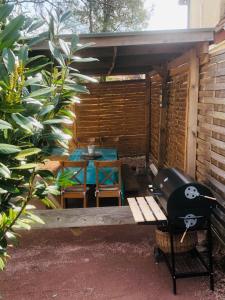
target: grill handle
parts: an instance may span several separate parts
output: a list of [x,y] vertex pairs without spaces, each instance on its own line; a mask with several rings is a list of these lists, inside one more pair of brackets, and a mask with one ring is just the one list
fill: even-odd
[[217,200],[215,199],[217,198],[208,196],[204,195],[201,195],[200,193],[199,197],[201,197],[212,200]]

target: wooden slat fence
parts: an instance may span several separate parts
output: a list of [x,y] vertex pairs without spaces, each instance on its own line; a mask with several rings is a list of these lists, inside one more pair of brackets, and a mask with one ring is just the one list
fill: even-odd
[[[169,98],[167,112],[166,146],[165,144],[166,150],[165,165],[168,166],[178,167],[185,170],[186,164],[186,147],[187,125],[188,96],[189,80],[189,66],[187,57],[185,56],[172,61],[169,65],[170,82],[168,83],[169,93]],[[151,88],[152,86],[151,95],[151,155],[153,160],[157,165],[159,148],[159,133],[160,111],[160,97],[162,97],[162,78],[157,74],[151,77]]]
[[151,143],[151,157],[157,165],[158,158],[159,138],[159,130],[160,110],[160,98],[162,95],[162,81],[161,77],[157,74],[151,77],[151,106],[150,110],[151,114],[150,118],[151,122],[151,127],[150,132],[151,132],[150,136],[151,140],[150,145]]
[[120,81],[95,84],[89,84],[88,87],[90,91],[90,95],[83,95],[81,103],[76,105],[75,109],[76,115],[75,135],[77,138],[80,146],[84,146],[88,144],[90,139],[95,139],[95,144],[99,144],[103,147],[117,147],[121,156],[128,156],[141,155],[145,154],[146,148],[145,110],[146,92],[146,85],[145,80],[132,80],[128,81]]
[[200,87],[198,109],[198,126],[197,149],[197,167],[196,169],[197,179],[204,182],[208,182],[219,192],[225,195],[225,45],[217,51],[211,49],[208,56],[208,60],[204,60],[201,65],[200,72]]
[[187,107],[188,99],[188,64],[186,64],[184,68],[179,66],[174,69],[176,70],[171,69],[170,71],[171,77],[169,85],[169,100],[167,120],[167,138],[166,157],[165,164],[170,167],[175,166],[185,171],[186,163],[186,147],[187,125],[187,113],[188,105]]

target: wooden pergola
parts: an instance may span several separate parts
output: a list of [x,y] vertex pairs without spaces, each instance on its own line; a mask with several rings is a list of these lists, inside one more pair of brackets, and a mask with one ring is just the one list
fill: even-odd
[[[135,74],[145,74],[150,72],[181,55],[192,48],[197,46],[205,42],[212,42],[214,38],[213,29],[190,29],[186,30],[175,30],[153,31],[125,32],[107,33],[85,34],[80,34],[80,43],[96,43],[89,48],[79,52],[79,55],[87,57],[94,57],[99,59],[99,61],[79,64],[79,69],[83,74],[98,75],[112,75]],[[45,41],[35,46],[33,50],[48,52],[48,46]],[[63,35],[64,40],[70,41],[71,37],[70,35]]]
[[[195,171],[196,142],[197,126],[197,111],[199,80],[199,59],[207,53],[209,44],[214,41],[214,33],[213,29],[187,29],[181,30],[152,31],[107,33],[85,34],[80,34],[80,41],[82,44],[89,43],[95,43],[89,48],[79,51],[78,55],[86,57],[94,57],[99,59],[99,61],[84,63],[77,63],[77,67],[81,73],[96,76],[135,74],[145,74],[146,82],[146,101],[145,105],[146,135],[146,165],[149,165],[149,158],[151,150],[150,110],[151,94],[151,83],[150,76],[156,72],[162,77],[162,99],[159,99],[160,103],[160,119],[158,165],[160,167],[164,166],[166,130],[166,113],[168,98],[167,96],[166,85],[168,81],[169,69],[179,67],[183,64],[188,61],[190,66],[189,75],[190,79],[189,84],[187,127],[188,128],[187,141],[187,156],[186,171],[194,177]],[[33,48],[34,52],[49,54],[47,42],[42,42]],[[71,38],[69,34],[62,37],[69,42]]]
[[[186,68],[186,63],[188,60],[188,68],[189,80],[187,105],[188,109],[187,120],[187,134],[186,147],[187,151],[186,166],[186,172],[195,177],[196,161],[196,145],[199,80],[199,64],[200,60],[204,59],[208,52],[208,46],[214,39],[214,34],[213,29],[192,29],[190,30],[153,31],[114,33],[84,34],[80,36],[80,43],[96,43],[87,49],[79,51],[80,56],[99,58],[99,62],[92,62],[79,64],[79,70],[84,74],[99,76],[133,74],[145,74],[146,84],[145,118],[146,134],[146,163],[149,164],[149,158],[151,151],[151,144],[150,140],[151,132],[150,126],[151,92],[151,79],[152,74],[156,73],[160,75],[162,79],[162,90],[160,102],[159,147],[159,152],[158,167],[162,167],[164,164],[166,133],[166,114],[168,98],[166,87],[169,70],[176,74],[176,68],[179,67],[179,72]],[[41,211],[36,212],[44,219],[51,222],[46,227],[50,228],[65,227],[102,225],[125,224],[133,224],[129,207],[115,208],[93,208],[73,210]],[[48,45],[44,42],[35,46],[32,51],[49,55]],[[63,38],[69,42],[71,35],[64,35]]]

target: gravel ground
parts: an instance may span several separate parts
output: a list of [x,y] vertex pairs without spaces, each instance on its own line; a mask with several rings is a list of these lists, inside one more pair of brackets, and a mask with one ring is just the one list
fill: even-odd
[[178,279],[178,296],[173,296],[171,279],[164,263],[155,264],[153,255],[154,237],[154,227],[131,225],[129,226],[96,227],[81,229],[45,230],[39,230],[23,233],[20,245],[11,251],[11,258],[5,271],[1,274],[0,285],[0,299],[9,300],[44,300],[48,299],[65,300],[105,300],[109,299],[132,300],[204,300],[220,300],[225,299],[224,288],[225,279],[223,273],[218,273],[215,293],[210,292],[208,288],[208,279],[202,278]]

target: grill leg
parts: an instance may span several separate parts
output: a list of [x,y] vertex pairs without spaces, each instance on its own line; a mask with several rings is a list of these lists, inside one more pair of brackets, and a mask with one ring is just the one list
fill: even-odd
[[173,292],[176,296],[177,291],[176,284],[176,279],[175,262],[175,256],[174,249],[173,234],[171,226],[170,226],[169,230],[170,236],[171,252],[171,268],[172,274],[173,288]]
[[209,273],[210,281],[210,290],[214,291],[214,280],[213,265],[212,248],[212,239],[211,226],[211,222],[209,219],[208,221],[207,237],[208,243],[208,251],[209,267],[209,271],[210,275]]

